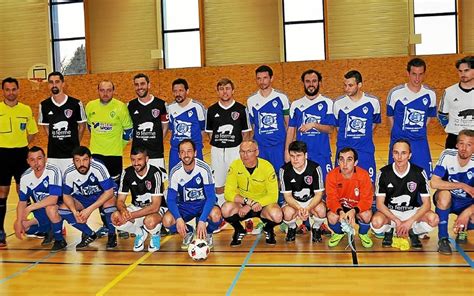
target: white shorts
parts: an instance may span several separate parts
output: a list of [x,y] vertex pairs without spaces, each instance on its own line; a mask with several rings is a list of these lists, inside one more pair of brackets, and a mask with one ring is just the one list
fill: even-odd
[[220,148],[211,146],[211,166],[214,172],[215,182],[215,187],[217,188],[225,186],[225,183],[229,167],[232,162],[240,157],[239,154],[239,149],[240,145],[236,147],[226,148]]
[[73,164],[73,160],[72,157],[70,158],[49,158],[48,157],[47,162],[57,166],[60,170],[63,175],[66,169],[69,165]]
[[[132,204],[127,206],[127,209],[130,213],[143,209]],[[139,227],[143,226],[143,223],[145,216],[143,217],[133,219],[136,221],[133,224]],[[158,212],[159,215],[162,216],[165,214],[168,209],[169,208],[164,207],[160,207],[159,211]]]
[[163,169],[162,172],[162,182],[166,181],[168,178],[168,176],[166,172],[164,158],[150,158],[148,162],[149,164]]
[[[312,198],[308,200],[309,201],[303,202],[297,201],[298,204],[303,208],[307,208],[311,202],[312,200]],[[281,207],[283,210],[283,207],[288,206],[289,206],[289,203],[288,205],[285,201]]]
[[392,214],[393,214],[399,219],[402,221],[405,221],[412,217],[414,215],[415,215],[419,208],[414,208],[414,209],[406,211],[404,211],[390,210]]

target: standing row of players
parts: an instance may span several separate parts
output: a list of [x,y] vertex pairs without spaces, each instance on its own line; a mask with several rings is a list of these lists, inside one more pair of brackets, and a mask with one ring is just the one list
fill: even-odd
[[[133,122],[127,121],[127,111],[123,103],[113,98],[114,87],[111,81],[104,81],[99,84],[99,100],[89,103],[85,112],[80,111],[82,106],[79,101],[70,100],[62,91],[64,79],[60,73],[51,73],[48,80],[53,96],[40,105],[40,124],[44,124],[48,131],[48,155],[51,161],[59,159],[58,166],[63,167],[70,163],[70,153],[54,153],[61,147],[67,147],[65,139],[80,138],[84,129],[83,121],[87,120],[91,129],[91,149],[94,156],[102,160],[116,180],[120,174],[123,146],[118,136],[128,140],[132,134],[131,127],[135,129],[132,147],[145,146],[158,167],[164,167],[163,154],[163,136],[168,129],[167,118],[168,113],[171,136],[170,169],[178,161],[177,145],[184,138],[191,138],[196,142],[198,157],[202,157],[202,129],[211,133],[211,152],[212,166],[216,174],[217,192],[221,203],[225,173],[230,162],[237,157],[238,146],[243,137],[249,136],[246,132],[250,130],[245,107],[233,100],[233,83],[229,80],[220,80],[217,87],[220,101],[210,108],[205,122],[205,107],[188,97],[189,90],[186,80],[178,79],[173,82],[173,93],[176,101],[167,108],[163,102],[149,93],[150,85],[147,76],[139,74],[134,79],[135,88],[138,98],[128,103],[128,112]],[[374,147],[372,137],[373,127],[380,122],[380,106],[378,100],[361,91],[362,77],[358,71],[350,71],[345,76],[344,88],[346,95],[333,102],[319,94],[319,84],[322,79],[321,74],[313,70],[306,71],[302,75],[306,96],[289,106],[288,98],[270,86],[274,76],[270,67],[262,66],[255,71],[260,90],[248,99],[249,119],[254,128],[254,137],[261,148],[261,156],[271,162],[274,168],[278,168],[289,158],[288,145],[294,138],[305,141],[309,146],[309,157],[322,165],[324,175],[332,168],[328,134],[334,130],[334,125],[338,130],[337,150],[351,146],[358,152],[361,166],[367,169],[373,181],[375,177]],[[434,93],[422,84],[426,66],[422,59],[415,58],[408,63],[407,68],[409,80],[407,84],[395,88],[388,94],[387,113],[392,124],[391,147],[398,138],[407,138],[418,148],[414,152],[413,161],[431,172],[429,150],[426,136],[426,125],[431,115],[436,114]],[[455,64],[460,74],[460,83],[450,88],[457,87],[469,97],[472,86],[472,57],[466,57]],[[467,114],[448,110],[473,102],[456,96],[454,102],[463,101],[454,107],[443,107],[442,116],[449,116],[448,125],[459,127],[472,125],[472,121],[458,119]],[[2,82],[5,98],[14,96],[19,86],[5,89]],[[20,130],[24,132],[33,122],[24,117],[26,122],[20,122]],[[9,159],[16,163],[21,158],[18,153],[9,153],[18,157]],[[34,133],[34,129],[29,128],[28,133]],[[87,112],[87,119],[83,116],[77,117]],[[8,87],[13,83],[5,80]],[[444,95],[448,99],[448,89]],[[70,102],[73,106],[63,106]]]

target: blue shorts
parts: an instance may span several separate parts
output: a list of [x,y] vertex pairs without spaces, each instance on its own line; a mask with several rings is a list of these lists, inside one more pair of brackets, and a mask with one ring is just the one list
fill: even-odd
[[98,199],[89,198],[79,197],[72,197],[82,204],[84,208],[87,208],[97,201]]
[[32,211],[35,218],[38,222],[38,225],[47,225],[51,223],[46,213],[46,212],[45,208],[42,208]]
[[276,145],[269,147],[263,146],[259,147],[259,153],[258,157],[262,158],[270,162],[273,166],[275,170],[277,177],[278,175],[279,170],[284,164],[284,153],[285,143],[283,142]]
[[[177,147],[170,147],[169,158],[169,168],[168,172],[171,172],[171,169],[180,162],[179,153],[179,152]],[[196,150],[197,158],[204,160],[203,157],[202,147],[198,147],[196,144]]]
[[[431,157],[430,150],[427,139],[421,140],[409,140],[411,146],[412,156],[410,162],[424,169],[429,180],[431,178],[432,168],[432,161]],[[393,158],[392,151],[393,143],[396,142],[392,139],[389,147],[389,151],[388,164],[393,163]]]
[[333,169],[333,168],[330,156],[323,156],[319,154],[311,154],[309,151],[308,153],[308,158],[313,161],[319,164],[321,168],[323,175],[323,181],[325,182],[327,174]]
[[204,204],[201,206],[200,207],[188,206],[181,204],[179,204],[178,207],[179,212],[184,221],[187,222],[193,219],[193,218],[197,218],[199,219],[202,213],[203,208]]
[[[460,215],[464,210],[473,205],[474,205],[474,198],[468,198],[470,197],[462,198],[461,198],[452,194],[451,195],[451,202],[450,213],[457,214],[455,215]],[[435,206],[437,205],[436,200],[437,195],[438,191],[436,191],[433,196],[433,199]]]

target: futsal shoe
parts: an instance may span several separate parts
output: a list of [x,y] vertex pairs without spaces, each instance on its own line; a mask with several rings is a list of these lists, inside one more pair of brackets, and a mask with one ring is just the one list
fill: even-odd
[[277,244],[276,243],[275,234],[273,229],[272,229],[268,231],[265,231],[266,237],[266,244],[273,245]]
[[227,224],[225,220],[222,220],[219,226],[216,230],[213,231],[213,233],[218,233],[222,231],[226,226],[227,228]]
[[108,235],[108,228],[104,226],[102,226],[94,233],[96,233],[98,238],[101,238],[107,235]]
[[409,231],[409,236],[411,244],[411,247],[414,249],[422,249],[422,244],[417,234],[414,234],[413,230],[411,228]]
[[[297,228],[296,227],[294,228],[288,228],[286,238],[286,242],[293,242],[295,241]],[[282,224],[284,224],[283,222]]]
[[50,232],[47,232],[41,244],[42,246],[49,245],[54,242],[54,237],[52,231],[48,231]]
[[460,231],[457,235],[455,240],[457,244],[466,244],[467,242],[467,231]]
[[114,232],[114,234],[108,234],[108,238],[107,242],[106,247],[107,250],[114,249],[116,246],[117,248],[117,236]]
[[325,223],[321,224],[321,225],[319,229],[321,230],[321,234],[327,237],[329,237],[333,234],[332,233],[328,226]]
[[233,247],[241,245],[241,242],[243,238],[246,234],[245,230],[242,229],[242,231],[236,230],[234,232],[230,246]]
[[343,234],[333,233],[333,234],[329,240],[328,242],[328,246],[331,247],[336,247],[345,235],[343,232]]
[[387,248],[391,247],[392,246],[393,238],[393,234],[394,230],[392,228],[391,230],[384,233],[384,235],[382,243],[382,247]]
[[160,245],[161,235],[160,233],[155,233],[157,234],[152,235],[150,239],[150,243],[148,248],[148,252],[154,252],[159,250],[160,249]]
[[214,247],[213,241],[213,237],[212,233],[207,233],[206,240],[207,244],[210,250],[211,249]]
[[118,237],[122,239],[129,239],[130,236],[128,232],[120,230],[118,230]]
[[361,241],[362,246],[365,248],[371,248],[373,246],[373,242],[369,236],[368,234],[360,234],[359,232],[359,237]]
[[181,249],[186,250],[187,250],[190,243],[192,242],[194,234],[193,231],[191,231],[186,233],[182,241],[181,248]]
[[133,251],[135,252],[139,252],[143,250],[144,248],[144,244],[148,236],[148,232],[144,231],[143,230],[142,234],[136,234],[136,238],[135,236]]
[[64,239],[62,240],[55,240],[53,245],[50,251],[52,253],[56,253],[60,251],[65,250],[67,247],[67,243]]
[[318,242],[322,242],[322,230],[320,229],[312,228],[312,242],[314,243]]
[[252,233],[254,225],[253,220],[251,219],[249,219],[245,221],[245,229],[248,234]]
[[94,231],[90,236],[88,235],[83,235],[80,243],[76,245],[76,249],[81,249],[86,247],[91,243],[95,241],[98,237],[96,233]]
[[438,252],[445,255],[450,255],[452,254],[452,250],[450,245],[449,240],[448,238],[441,238],[438,242]]

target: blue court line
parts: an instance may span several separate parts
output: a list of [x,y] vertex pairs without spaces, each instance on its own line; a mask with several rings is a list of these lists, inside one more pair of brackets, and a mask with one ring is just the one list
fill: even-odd
[[16,272],[2,279],[0,279],[0,284],[2,284],[9,280],[10,280],[23,274],[33,268],[37,265],[48,259],[54,255],[56,254],[54,253],[48,253],[48,254],[41,258],[35,262],[32,263]]
[[449,239],[450,241],[455,247],[458,252],[464,259],[469,265],[470,267],[474,269],[474,262],[464,251],[459,244],[456,243],[454,239],[450,238]]
[[260,233],[257,237],[251,248],[248,253],[238,272],[233,280],[232,284],[231,285],[227,291],[226,296],[232,295],[231,294],[240,276],[248,262],[256,247],[262,235],[262,233]]

